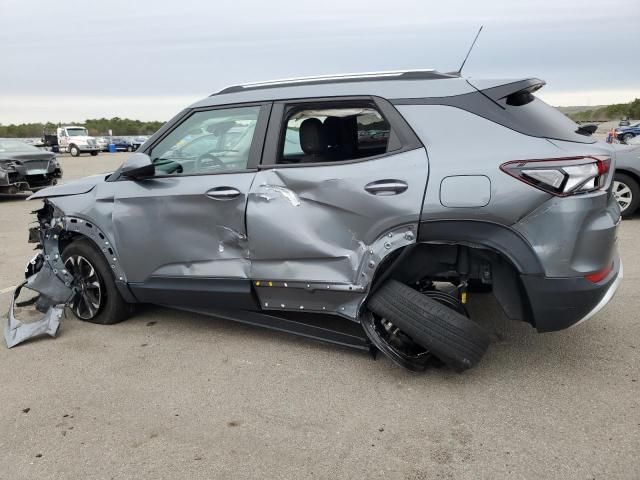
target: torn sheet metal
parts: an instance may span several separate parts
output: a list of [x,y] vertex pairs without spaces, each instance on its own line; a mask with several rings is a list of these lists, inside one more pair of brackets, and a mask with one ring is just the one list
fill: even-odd
[[[73,299],[76,293],[73,283],[73,278],[64,265],[58,245],[60,234],[65,227],[65,222],[57,216],[58,212],[48,203],[45,207],[37,212],[40,225],[39,232],[39,241],[43,248],[43,252],[38,254],[28,263],[25,273],[28,279],[16,288],[10,305],[5,333],[6,344],[10,348],[28,339],[47,334],[54,338],[58,330],[65,305]],[[16,315],[17,300],[23,287],[38,293],[31,303],[35,304],[35,309],[44,315],[32,322],[24,322],[18,319]],[[29,240],[35,240],[32,233]]]
[[21,290],[29,282],[25,282],[16,288],[12,298],[8,314],[8,320],[5,329],[5,340],[8,348],[11,348],[29,339],[44,335],[55,337],[58,331],[60,324],[60,320],[64,312],[64,304],[50,306],[42,318],[36,321],[25,323],[16,318],[15,313],[17,299]]

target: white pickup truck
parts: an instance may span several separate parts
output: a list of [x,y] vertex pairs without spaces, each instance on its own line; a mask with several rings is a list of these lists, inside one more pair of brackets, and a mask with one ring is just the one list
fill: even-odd
[[76,157],[83,153],[89,153],[93,156],[98,155],[100,149],[94,137],[90,136],[87,129],[81,126],[64,126],[56,128],[56,134],[43,133],[43,142],[45,146],[50,148],[55,152],[69,152],[72,156]]

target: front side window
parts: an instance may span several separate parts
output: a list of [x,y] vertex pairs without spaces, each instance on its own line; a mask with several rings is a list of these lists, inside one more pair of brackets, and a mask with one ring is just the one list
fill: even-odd
[[156,170],[156,176],[175,175],[191,175],[219,173],[230,170],[241,170],[247,168],[252,141],[258,118],[260,106],[212,110],[195,113],[185,120],[159,143],[152,150],[150,155]]
[[326,108],[305,108],[294,110],[286,117],[286,127],[282,136],[280,154],[277,163],[284,164],[309,163],[320,163],[360,159],[383,154],[388,151],[391,129],[388,123],[373,105],[362,105],[362,106]]

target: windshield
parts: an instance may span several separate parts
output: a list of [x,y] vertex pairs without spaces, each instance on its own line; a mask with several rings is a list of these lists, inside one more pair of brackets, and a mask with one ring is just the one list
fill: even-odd
[[40,149],[33,146],[17,140],[12,140],[0,139],[0,152],[40,152]]
[[88,136],[88,131],[84,128],[67,128],[66,130],[68,134],[68,136]]

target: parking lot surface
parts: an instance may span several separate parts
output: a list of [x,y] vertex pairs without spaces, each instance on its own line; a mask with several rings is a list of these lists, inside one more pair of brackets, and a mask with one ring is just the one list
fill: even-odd
[[[640,298],[637,293],[640,286],[640,217],[624,221],[618,233],[626,279],[611,304],[587,323],[559,333],[539,335],[530,326],[506,320],[490,295],[471,296],[472,316],[492,333],[493,343],[478,367],[459,375],[441,367],[417,375],[402,370],[382,356],[375,361],[363,353],[204,316],[150,306],[144,307],[130,320],[110,327],[84,323],[69,315],[64,319],[57,339],[42,338],[9,350],[0,345],[0,479],[250,478],[551,479],[640,479]],[[31,210],[39,208],[39,201],[25,202],[26,196],[0,196],[0,312],[6,313],[10,298],[8,288],[20,282],[34,246],[26,242]],[[115,169],[128,154],[101,154],[97,157],[60,157],[66,180]]]

